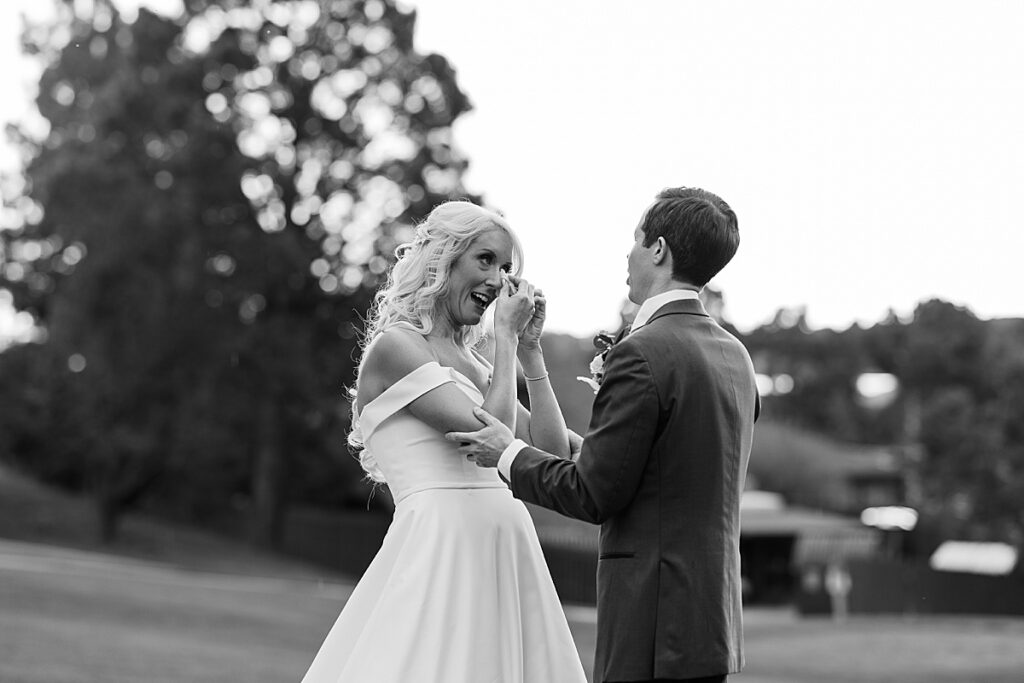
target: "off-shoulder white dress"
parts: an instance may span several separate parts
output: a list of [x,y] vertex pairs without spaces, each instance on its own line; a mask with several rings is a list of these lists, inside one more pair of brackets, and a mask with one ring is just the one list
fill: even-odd
[[304,677],[302,683],[585,683],[584,673],[530,517],[523,504],[514,498],[495,470],[480,468],[460,455],[441,433],[414,417],[406,406],[421,395],[446,383],[453,383],[479,405],[484,399],[474,384],[458,371],[431,361],[413,371],[362,408],[358,417],[364,440],[385,476],[396,501],[395,515],[379,552],[362,577]]

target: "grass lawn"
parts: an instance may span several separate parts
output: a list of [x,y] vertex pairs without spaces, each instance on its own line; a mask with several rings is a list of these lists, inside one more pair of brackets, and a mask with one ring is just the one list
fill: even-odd
[[206,573],[78,551],[56,550],[0,542],[0,681],[7,683],[168,683],[298,681],[348,593],[342,585],[319,586],[312,581],[255,578]]
[[[0,683],[298,683],[350,591],[343,577],[201,533],[136,518],[126,520],[124,537],[114,547],[98,548],[82,535],[85,504],[39,488],[0,470],[0,654]],[[730,679],[740,683],[1018,683],[1024,679],[1024,618],[946,618],[854,617],[841,624],[823,619],[800,619],[787,610],[748,610],[746,616],[747,671]],[[595,637],[594,610],[569,606],[566,611],[586,669],[591,667]]]
[[[349,592],[345,584],[319,584],[308,580],[229,576],[86,552],[0,541],[0,681],[7,683],[227,683],[298,682]],[[853,618],[844,623],[799,619],[787,611],[750,610],[747,615],[747,671],[734,679],[739,683],[880,683],[888,681],[940,683],[1021,681],[1024,668],[1024,619],[948,618]],[[594,641],[593,611],[569,606],[567,611],[585,664],[589,670]]]
[[802,619],[787,612],[747,610],[745,634],[747,666],[743,674],[735,677],[737,683],[1010,683],[1024,681],[1024,618],[940,617],[854,617],[841,624],[825,619]]

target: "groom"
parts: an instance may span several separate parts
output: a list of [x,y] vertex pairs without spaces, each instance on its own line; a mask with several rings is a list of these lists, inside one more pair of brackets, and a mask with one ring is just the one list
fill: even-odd
[[736,214],[717,196],[693,187],[663,190],[641,219],[628,260],[629,299],[640,306],[629,334],[612,347],[605,360],[604,381],[595,398],[591,423],[576,461],[561,459],[516,440],[508,429],[481,410],[477,414],[487,425],[478,432],[448,434],[479,466],[498,467],[516,497],[601,526],[598,574],[598,629],[594,676],[597,682],[656,681],[722,681],[743,666],[739,534],[739,506],[759,404],[751,362],[743,345],[710,318],[698,298],[699,290],[733,258],[739,242]]

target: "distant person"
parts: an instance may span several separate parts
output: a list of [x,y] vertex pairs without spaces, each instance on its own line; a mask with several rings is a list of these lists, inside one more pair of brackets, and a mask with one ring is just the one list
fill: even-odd
[[[570,439],[548,381],[528,381],[532,415],[516,399],[517,356],[528,378],[547,376],[539,343],[545,312],[544,295],[519,277],[523,259],[518,239],[502,217],[467,202],[449,202],[437,207],[416,231],[415,240],[398,248],[398,259],[371,309],[355,394],[351,443],[361,449],[361,464],[374,480],[387,483],[396,502],[395,515],[379,552],[362,577],[304,677],[303,683],[585,683],[584,672],[527,510],[493,469],[482,469],[460,456],[444,432],[479,428],[473,409],[481,406],[523,440],[564,458],[570,455]],[[494,307],[493,366],[473,349],[484,333],[481,322],[488,307]]]
[[[519,440],[501,420],[476,410],[487,426],[471,434],[464,430],[447,435],[480,467],[498,467],[516,497],[601,526],[598,573],[598,632],[594,677],[597,682],[658,681],[723,681],[743,666],[742,637],[739,507],[759,404],[750,357],[742,345],[709,316],[697,296],[706,283],[730,261],[739,245],[736,215],[721,198],[699,189],[679,188],[662,191],[640,220],[628,258],[629,299],[640,306],[630,332],[606,352],[591,422],[576,461]],[[482,634],[475,642],[483,649],[493,646]]]

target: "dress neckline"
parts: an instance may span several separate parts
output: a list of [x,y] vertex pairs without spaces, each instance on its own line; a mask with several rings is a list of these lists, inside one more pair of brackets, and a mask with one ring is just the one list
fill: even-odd
[[448,370],[454,375],[456,380],[461,379],[464,384],[473,390],[483,398],[484,395],[473,381],[467,376],[455,368],[450,366],[444,366],[436,361],[428,361],[401,378],[383,391],[363,407],[356,406],[356,413],[357,417],[362,415],[367,409],[374,405],[398,386],[414,373],[427,366],[435,365],[442,370]]

